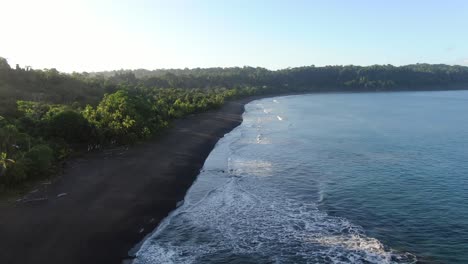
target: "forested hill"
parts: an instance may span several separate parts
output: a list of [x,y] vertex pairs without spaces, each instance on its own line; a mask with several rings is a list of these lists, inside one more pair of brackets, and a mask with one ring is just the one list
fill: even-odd
[[117,144],[127,144],[156,135],[174,119],[190,114],[218,107],[223,104],[225,100],[252,95],[299,92],[355,91],[468,89],[468,67],[440,65],[419,64],[397,67],[391,65],[362,67],[352,66],[301,67],[274,71],[253,67],[168,70],[123,70],[110,72],[65,74],[53,69],[38,70],[10,66],[6,60],[0,57],[0,192],[13,186],[49,175],[72,153],[78,150],[84,151]]
[[0,57],[0,115],[6,115],[6,111],[16,107],[16,100],[44,101],[51,103],[71,104],[76,103],[83,106],[87,104],[96,105],[102,98],[105,93],[111,93],[117,91],[119,85],[170,88],[190,89],[260,87],[266,87],[270,92],[319,91],[362,91],[454,89],[468,83],[468,67],[443,65],[417,64],[396,67],[391,65],[357,66],[333,66],[317,67],[313,66],[301,67],[272,71],[264,68],[242,67],[225,68],[146,70],[142,69],[134,70],[121,70],[105,72],[63,74],[54,69],[38,70],[19,68],[10,68],[6,60]]
[[129,81],[135,83],[142,83],[148,86],[190,88],[222,87],[257,86],[268,86],[273,88],[290,87],[287,89],[298,89],[343,90],[405,90],[428,89],[434,86],[439,86],[442,90],[445,86],[460,83],[468,83],[468,67],[462,66],[452,66],[441,64],[436,65],[426,64],[415,64],[406,66],[378,65],[364,67],[360,66],[332,66],[318,67],[312,66],[291,68],[274,71],[263,68],[244,67],[222,68],[169,69],[149,70],[142,69],[134,70],[123,70],[93,73],[90,76],[102,76],[117,81]]

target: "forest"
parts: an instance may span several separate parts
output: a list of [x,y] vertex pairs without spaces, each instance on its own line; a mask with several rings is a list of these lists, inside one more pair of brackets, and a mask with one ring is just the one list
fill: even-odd
[[0,192],[19,186],[24,183],[53,175],[70,155],[99,149],[115,145],[125,145],[148,139],[161,133],[174,119],[219,107],[227,100],[255,95],[312,92],[346,92],[462,89],[468,87],[468,67],[443,65],[418,64],[402,66],[382,65],[366,66],[333,66],[317,67],[313,66],[283,69],[274,71],[262,68],[246,67],[193,69],[139,70],[122,70],[106,72],[61,73],[55,69],[36,70],[31,68],[11,67],[6,59],[0,57]]

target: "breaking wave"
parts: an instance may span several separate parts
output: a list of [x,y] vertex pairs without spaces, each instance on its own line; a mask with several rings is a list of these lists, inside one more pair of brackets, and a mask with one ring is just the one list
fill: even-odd
[[272,108],[265,112],[262,105],[254,102],[247,106],[243,124],[220,141],[208,158],[198,178],[189,191],[182,206],[175,210],[143,244],[137,253],[134,262],[139,264],[150,263],[413,263],[417,260],[413,255],[393,251],[374,238],[367,236],[361,227],[350,223],[347,219],[331,216],[318,209],[315,203],[295,198],[269,181],[267,177],[277,173],[275,169],[276,164],[264,156],[256,155],[256,157],[243,155],[254,145],[265,146],[265,142],[270,142],[269,131],[262,128],[262,123],[275,121],[277,114]]

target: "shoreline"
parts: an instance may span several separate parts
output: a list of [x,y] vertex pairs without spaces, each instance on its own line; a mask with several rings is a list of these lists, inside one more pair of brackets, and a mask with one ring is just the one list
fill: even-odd
[[[197,177],[206,159],[221,138],[242,123],[242,118],[246,104],[258,99],[319,93],[289,93],[253,96],[227,102],[219,109],[192,115],[177,120],[157,138],[129,147],[119,147],[90,153],[67,162],[64,172],[51,183],[30,192],[31,196],[30,202],[22,202],[9,201],[0,205],[0,263],[14,264],[19,263],[130,263],[143,240],[155,230],[183,199]],[[418,256],[419,261],[425,261]]]
[[133,258],[128,254],[175,209],[197,177],[206,159],[220,138],[241,124],[245,104],[258,99],[273,97],[282,95],[256,96],[227,102],[219,109],[189,116],[178,120],[158,138],[127,148],[119,148],[88,154],[82,158],[70,161],[61,176],[51,183],[47,183],[30,192],[32,198],[27,202],[10,202],[0,205],[0,262],[5,263],[118,263]]
[[195,180],[209,155],[220,138],[241,124],[246,104],[259,99],[316,93],[291,93],[254,96],[227,102],[219,109],[192,115],[174,121],[171,126],[157,138],[129,147],[121,147],[90,153],[68,162],[63,173],[51,183],[30,192],[32,199],[28,202],[14,202],[0,203],[0,262],[9,264],[22,263],[118,263],[132,260],[139,245],[175,209]]

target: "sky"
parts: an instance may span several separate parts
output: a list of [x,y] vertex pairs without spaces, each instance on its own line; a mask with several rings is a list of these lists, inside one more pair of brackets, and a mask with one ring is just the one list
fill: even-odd
[[66,72],[81,71],[97,71],[121,69],[138,69],[252,66],[273,69],[311,65],[360,65],[387,64],[402,65],[416,63],[438,63],[468,65],[468,1],[462,0],[325,0],[321,1],[307,0],[184,0],[40,0],[0,0],[0,56],[8,59],[10,65],[31,66],[36,69],[53,68]]

